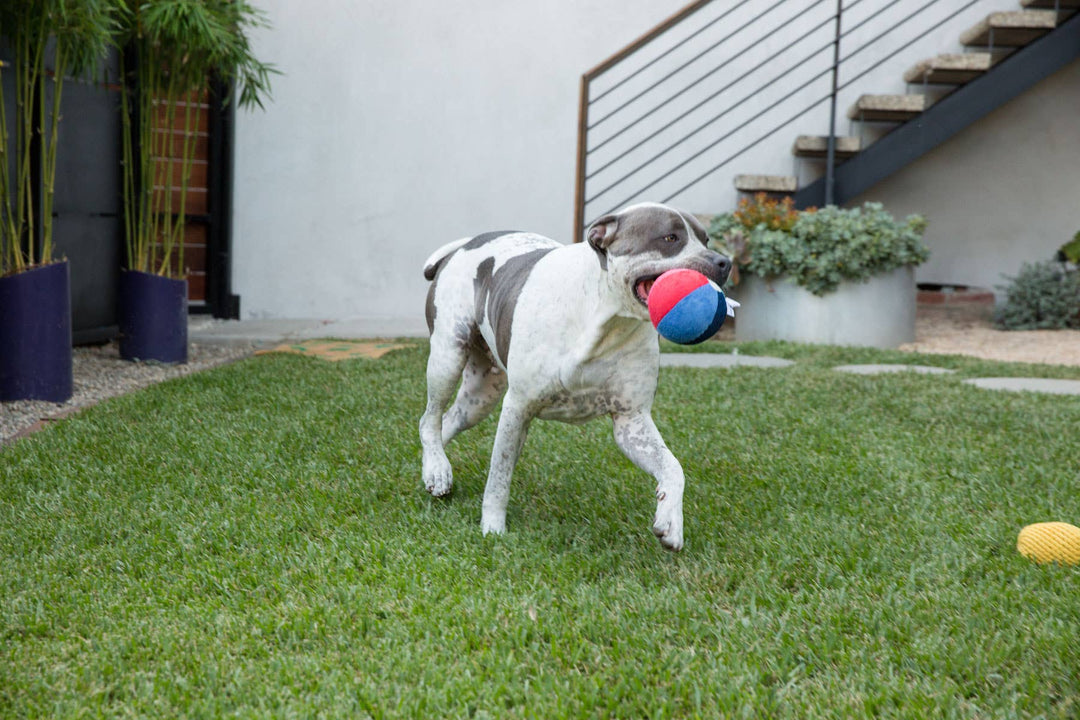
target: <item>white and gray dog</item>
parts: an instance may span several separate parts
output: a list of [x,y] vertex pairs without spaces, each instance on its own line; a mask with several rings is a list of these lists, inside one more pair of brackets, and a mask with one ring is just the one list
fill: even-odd
[[[446,244],[429,257],[423,273],[431,283],[425,311],[431,335],[426,409],[419,423],[423,483],[432,496],[445,496],[452,488],[452,469],[443,447],[460,432],[477,424],[503,399],[482,506],[483,533],[504,533],[511,475],[533,418],[579,423],[605,414],[613,418],[615,443],[632,462],[656,479],[657,506],[652,530],[664,547],[677,551],[683,544],[683,469],[662,438],[651,417],[659,364],[658,335],[648,318],[647,299],[653,281],[670,268],[692,268],[722,286],[730,269],[730,260],[706,247],[706,231],[692,215],[657,203],[638,204],[596,220],[587,230],[587,243],[565,245],[539,235],[522,232],[492,232]],[[460,380],[460,388],[451,408],[445,410]]]

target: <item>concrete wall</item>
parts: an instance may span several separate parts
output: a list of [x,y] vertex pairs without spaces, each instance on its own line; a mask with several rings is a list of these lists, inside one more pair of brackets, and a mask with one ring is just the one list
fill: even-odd
[[[233,283],[245,318],[280,317],[363,318],[376,334],[424,333],[422,262],[443,242],[491,229],[526,228],[569,242],[572,224],[578,85],[581,74],[684,5],[687,0],[552,0],[542,3],[472,0],[438,3],[425,0],[320,0],[317,14],[299,0],[256,0],[274,26],[254,36],[255,53],[280,68],[266,112],[240,113],[236,126]],[[672,201],[686,209],[709,214],[733,208],[732,176],[738,173],[791,173],[791,144],[798,133],[823,134],[828,126],[821,107]],[[957,34],[991,10],[1019,7],[1015,0],[984,0],[948,21],[942,20],[918,45],[903,51],[841,95],[840,112],[861,92],[903,92],[902,72],[918,58],[958,50]],[[875,195],[902,215],[909,207],[929,213],[935,245],[947,246],[953,234],[943,212],[947,192],[922,200],[915,189]],[[724,74],[745,72],[762,54],[784,49],[786,39],[740,50]],[[764,103],[773,85],[757,74],[731,93],[750,94],[749,111]],[[890,35],[850,64],[856,71],[892,51]],[[665,122],[710,89],[707,83],[654,119]],[[996,213],[1024,214],[999,202],[1007,196],[1008,177],[998,177]],[[901,3],[877,22],[893,28],[912,9]],[[735,5],[716,1],[697,16],[700,23]],[[944,0],[932,8],[941,18],[963,5],[965,0]],[[852,43],[874,36],[882,29],[870,23],[851,36]],[[602,204],[623,199],[613,195],[590,206],[586,220],[606,210]],[[751,0],[740,14],[778,5],[770,0]],[[698,51],[692,40],[670,57],[677,61]],[[677,43],[694,28],[687,25],[664,37]],[[815,0],[784,0],[782,10],[812,5]],[[703,164],[731,151],[729,145],[716,147]],[[953,269],[944,266],[924,276],[951,276]],[[634,82],[647,83],[660,71],[656,67]],[[935,264],[953,251],[935,248]],[[830,2],[810,9],[828,15]],[[662,199],[661,188],[641,199]],[[725,118],[719,128],[731,128],[736,118]],[[860,12],[886,2],[861,3]],[[728,103],[735,95],[723,94],[715,102]],[[651,48],[633,62],[647,61]],[[620,93],[636,90],[631,82]]]
[[877,185],[858,199],[882,201],[896,216],[919,212],[929,220],[926,241],[933,255],[917,272],[918,282],[974,285],[991,288],[1004,283],[1002,274],[1013,276],[1023,262],[1048,259],[1080,229],[1080,61],[1076,61],[979,121],[923,157]]
[[320,0],[318,13],[299,0],[258,0],[274,27],[255,36],[255,52],[285,72],[273,82],[273,99],[264,113],[241,113],[237,119],[234,204],[234,291],[241,295],[243,317],[365,317],[388,332],[426,331],[422,315],[427,284],[422,277],[422,261],[442,243],[490,229],[527,229],[565,239],[571,224],[578,82],[582,73],[682,6],[685,0],[547,0],[543,3],[469,0],[442,3],[425,0]]

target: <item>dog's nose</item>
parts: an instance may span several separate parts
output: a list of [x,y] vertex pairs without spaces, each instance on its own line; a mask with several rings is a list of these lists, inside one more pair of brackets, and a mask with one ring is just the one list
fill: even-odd
[[732,266],[732,261],[727,257],[722,255],[718,255],[715,261],[716,271],[717,275],[720,279],[720,284],[726,281]]

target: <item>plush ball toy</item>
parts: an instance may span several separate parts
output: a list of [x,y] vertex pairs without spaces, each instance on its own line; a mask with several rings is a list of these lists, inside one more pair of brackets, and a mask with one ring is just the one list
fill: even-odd
[[728,313],[728,303],[720,287],[700,273],[690,269],[675,269],[664,273],[657,278],[649,291],[647,302],[651,321],[662,336],[676,343],[689,345],[703,342],[713,336],[720,328]]
[[1017,542],[1017,550],[1026,557],[1040,563],[1056,562],[1062,565],[1072,565],[1080,563],[1080,528],[1063,522],[1047,522],[1028,525],[1020,531]]

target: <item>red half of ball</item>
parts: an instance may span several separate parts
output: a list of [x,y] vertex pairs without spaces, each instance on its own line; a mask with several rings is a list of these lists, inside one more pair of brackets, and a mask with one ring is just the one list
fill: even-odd
[[710,282],[703,274],[691,269],[680,268],[668,271],[659,276],[653,284],[648,296],[647,303],[652,324],[656,327],[672,308],[686,296],[701,286]]

